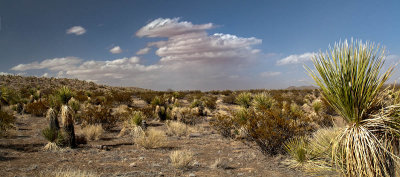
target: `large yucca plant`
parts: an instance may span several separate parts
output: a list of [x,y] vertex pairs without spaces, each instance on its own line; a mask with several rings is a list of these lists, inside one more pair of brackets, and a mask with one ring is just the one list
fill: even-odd
[[335,163],[342,171],[345,176],[394,176],[394,161],[396,157],[391,153],[389,144],[391,135],[399,130],[389,127],[394,122],[391,117],[379,116],[371,116],[371,108],[375,109],[379,99],[380,89],[392,74],[393,66],[384,72],[380,72],[384,64],[385,54],[384,49],[371,43],[351,40],[350,44],[346,41],[338,43],[326,53],[321,52],[312,58],[316,70],[307,69],[310,75],[321,89],[324,97],[333,109],[347,121],[348,125],[337,137],[332,149],[332,157]]

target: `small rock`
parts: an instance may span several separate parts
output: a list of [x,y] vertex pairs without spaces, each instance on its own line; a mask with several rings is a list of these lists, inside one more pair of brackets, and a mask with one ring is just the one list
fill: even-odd
[[146,158],[142,157],[139,157],[139,160],[144,160]]
[[134,162],[130,164],[129,167],[136,167],[137,166],[135,162]]
[[94,162],[90,160],[89,162],[88,160],[88,164],[92,164]]
[[243,176],[245,174],[243,173],[238,173],[237,176]]
[[188,136],[191,138],[199,137],[202,135],[199,133],[192,133]]
[[193,173],[191,173],[190,172],[189,177],[195,177],[197,176]]
[[161,167],[161,165],[156,163],[154,163],[153,162],[152,167]]

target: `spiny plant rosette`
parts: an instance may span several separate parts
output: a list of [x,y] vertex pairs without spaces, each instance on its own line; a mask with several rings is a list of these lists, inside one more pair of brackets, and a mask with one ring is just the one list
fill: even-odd
[[391,142],[396,134],[400,133],[399,129],[397,128],[399,124],[394,121],[397,117],[388,116],[387,114],[380,114],[376,107],[380,97],[382,87],[391,75],[394,67],[390,67],[386,72],[381,73],[384,63],[385,54],[384,49],[371,43],[351,40],[350,44],[346,41],[338,43],[326,53],[321,52],[312,58],[315,69],[306,68],[309,74],[315,81],[317,85],[321,88],[323,97],[336,112],[347,121],[347,125],[339,135],[335,138],[332,149],[332,158],[336,165],[345,176],[394,176],[395,162],[398,158],[392,152]]

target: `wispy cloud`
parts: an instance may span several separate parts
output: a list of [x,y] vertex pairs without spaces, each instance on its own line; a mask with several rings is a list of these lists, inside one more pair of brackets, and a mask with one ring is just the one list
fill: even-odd
[[308,52],[307,53],[296,55],[290,55],[284,58],[277,61],[276,64],[279,65],[283,65],[294,64],[303,63],[307,61],[310,61],[311,59],[316,53],[312,53]]
[[264,72],[260,73],[260,76],[263,77],[270,77],[277,76],[283,74],[280,72]]
[[74,26],[66,30],[66,33],[69,34],[82,35],[86,33],[86,29],[81,26]]
[[112,54],[117,54],[122,53],[122,48],[121,50],[120,46],[116,46],[112,48],[109,50]]

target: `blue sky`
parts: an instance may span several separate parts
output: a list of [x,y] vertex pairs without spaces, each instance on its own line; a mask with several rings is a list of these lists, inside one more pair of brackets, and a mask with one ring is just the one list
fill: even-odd
[[[304,64],[311,66],[309,59],[315,51],[328,49],[329,45],[341,40],[353,38],[383,44],[388,52],[388,64],[397,63],[400,58],[400,37],[399,33],[400,21],[400,3],[395,1],[245,1],[205,1],[155,1],[151,0],[123,1],[56,1],[0,0],[1,27],[0,32],[0,73],[6,73],[52,77],[65,77],[92,80],[99,83],[120,86],[134,86],[159,90],[172,89],[200,89],[204,90],[219,89],[282,88],[290,86],[311,85],[311,81],[303,68]],[[398,80],[399,76],[397,71],[390,81]]]

